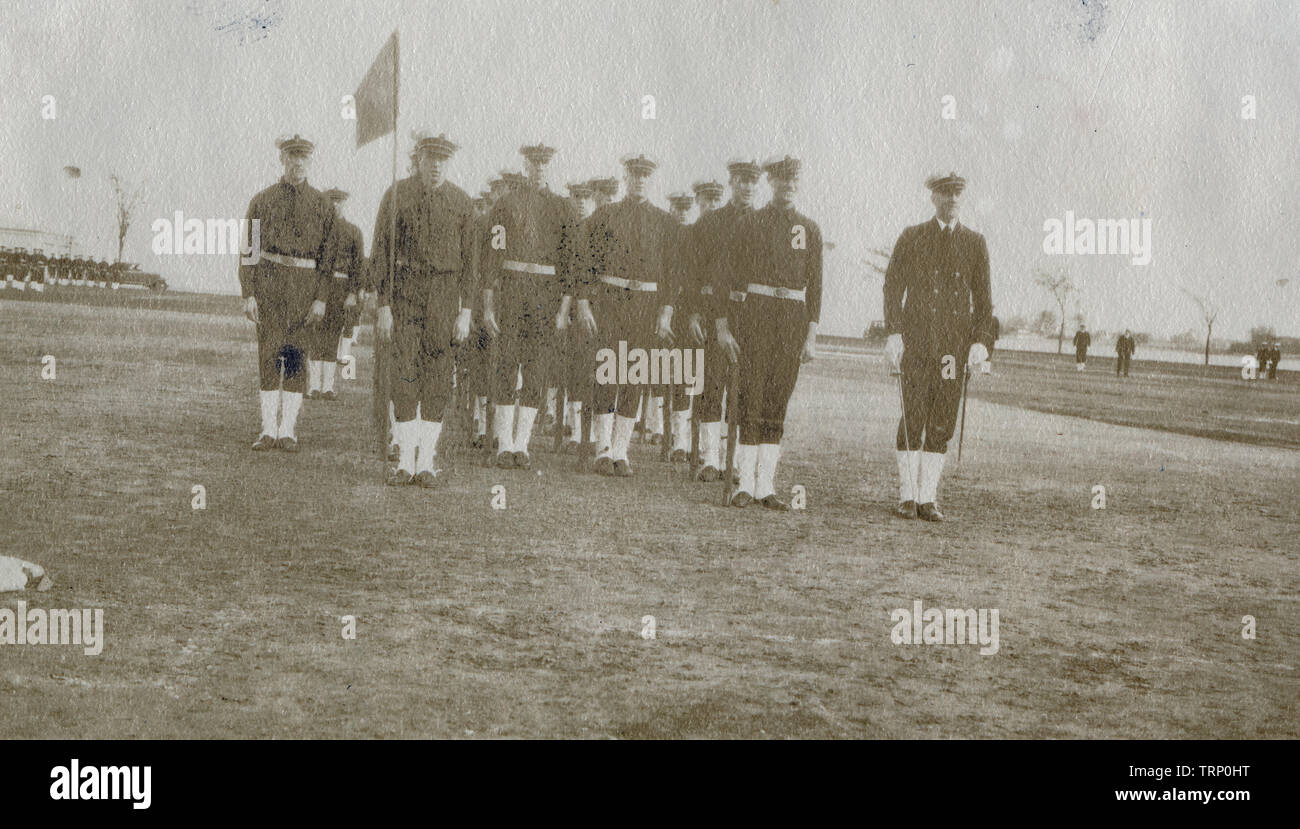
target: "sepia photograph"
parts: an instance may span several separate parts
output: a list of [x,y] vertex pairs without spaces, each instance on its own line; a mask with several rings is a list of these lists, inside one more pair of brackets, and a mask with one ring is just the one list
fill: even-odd
[[[1295,740],[1300,732],[1300,269],[1300,4],[1275,0],[941,0],[443,0],[18,0],[0,11],[0,687],[3,740]],[[50,771],[49,800],[113,798],[83,757]],[[1195,774],[1193,800],[1248,800],[1251,778],[1223,754],[1228,772]],[[1171,782],[1126,768],[1133,791]],[[120,797],[147,809],[145,789],[124,785]]]

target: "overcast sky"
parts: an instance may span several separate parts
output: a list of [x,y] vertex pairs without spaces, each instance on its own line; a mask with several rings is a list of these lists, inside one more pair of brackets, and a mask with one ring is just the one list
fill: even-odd
[[[280,176],[275,136],[296,131],[317,142],[311,183],[353,192],[345,211],[369,239],[391,164],[391,138],[354,148],[355,125],[341,108],[394,28],[401,37],[400,172],[404,175],[412,128],[443,132],[461,145],[448,176],[473,196],[498,169],[520,169],[519,145],[540,140],[558,146],[551,184],[619,173],[618,156],[644,150],[662,160],[649,192],[654,202],[704,176],[724,180],[728,156],[787,153],[804,159],[799,205],[837,246],[827,256],[823,331],[856,335],[881,314],[881,279],[861,264],[872,248],[890,246],[903,228],[933,214],[923,182],[929,172],[956,170],[969,179],[962,219],[989,239],[997,314],[1035,314],[1053,303],[1032,281],[1035,268],[1067,268],[1078,286],[1077,305],[1093,327],[1172,333],[1201,326],[1199,312],[1181,290],[1207,295],[1223,308],[1215,333],[1244,338],[1252,324],[1267,322],[1300,336],[1300,215],[1300,4],[1291,2],[1176,2],[1172,0],[1011,0],[995,3],[611,0],[350,3],[325,0],[191,0],[165,3],[7,2],[0,12],[2,226],[71,231],[93,255],[115,256],[115,224],[106,178],[110,171],[143,184],[145,196],[124,257],[163,274],[174,288],[237,293],[236,263],[231,257],[154,257],[150,224],[157,217],[243,217],[249,198]],[[1123,256],[1046,256],[1042,223],[1069,210],[1082,218],[1152,218],[1153,261],[1138,267]],[[57,118],[41,118],[43,95],[56,97]],[[656,119],[641,117],[645,94],[656,97]],[[945,94],[955,98],[956,119],[941,118]],[[1241,118],[1246,95],[1256,98],[1257,118]],[[71,163],[85,172],[75,183],[61,173]]]

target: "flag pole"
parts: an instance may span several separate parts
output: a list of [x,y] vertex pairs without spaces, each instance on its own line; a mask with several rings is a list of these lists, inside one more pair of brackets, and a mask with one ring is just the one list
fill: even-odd
[[395,275],[396,222],[398,205],[396,188],[398,156],[398,130],[400,58],[400,43],[398,31],[394,31],[393,110],[393,127],[391,185],[393,201],[390,205],[390,216],[388,254],[388,282],[385,303],[391,310]]

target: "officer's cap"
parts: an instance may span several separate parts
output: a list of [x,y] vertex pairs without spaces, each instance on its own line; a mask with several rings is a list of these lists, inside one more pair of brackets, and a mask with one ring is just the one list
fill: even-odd
[[617,179],[612,176],[607,178],[597,178],[590,180],[589,184],[594,191],[611,197],[617,195],[619,185]]
[[771,157],[763,163],[763,170],[768,174],[769,178],[782,179],[792,179],[798,176],[801,164],[798,159],[787,155]]
[[708,181],[697,181],[692,184],[692,189],[696,195],[697,199],[704,200],[716,200],[721,198],[725,189],[722,184],[713,180]]
[[962,191],[966,185],[966,179],[954,172],[950,172],[947,174],[936,174],[932,175],[926,179],[925,186],[932,191],[951,188],[955,188],[958,192]]
[[593,194],[594,189],[590,183],[581,182],[577,183],[571,183],[566,186],[571,196],[576,199],[583,199],[590,198]]
[[280,151],[295,154],[301,154],[310,155],[314,150],[314,144],[310,141],[296,134],[290,137],[281,137],[277,139],[276,146]]
[[334,202],[341,202],[347,199],[349,195],[348,192],[344,191],[339,188],[332,188],[324,192],[324,195]]
[[671,205],[674,209],[689,210],[695,200],[692,195],[682,192],[675,192],[668,195],[668,199]]
[[527,177],[520,172],[510,171],[506,171],[502,173],[502,180],[512,189],[516,189],[527,182]]
[[657,167],[657,162],[642,152],[641,154],[623,156],[621,162],[629,172],[640,172],[648,175],[653,173]]
[[520,152],[524,157],[528,161],[540,164],[548,164],[556,152],[555,148],[539,143],[539,144],[524,146],[520,148]]
[[727,163],[727,168],[730,175],[741,174],[749,174],[756,178],[762,174],[762,168],[756,159],[750,158],[738,157],[730,159]]
[[429,131],[413,131],[411,137],[415,143],[414,150],[416,154],[427,152],[436,158],[445,160],[449,158],[460,148],[442,134],[434,135]]

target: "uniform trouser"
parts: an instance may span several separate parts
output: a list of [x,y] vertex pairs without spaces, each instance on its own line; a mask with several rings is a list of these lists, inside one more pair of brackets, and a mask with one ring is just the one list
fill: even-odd
[[703,347],[705,351],[703,387],[700,395],[696,396],[694,417],[701,423],[719,422],[722,418],[722,403],[728,369],[728,360],[724,351],[710,332]]
[[308,325],[307,318],[314,300],[317,277],[316,271],[272,264],[262,276],[266,287],[257,291],[259,376],[261,390],[274,390],[278,388],[282,357],[284,372],[284,391],[305,392],[307,350],[310,346],[314,326]]
[[1086,350],[1076,350],[1076,363],[1085,363],[1086,361],[1087,354]]
[[808,328],[805,304],[797,301],[750,294],[738,309],[740,358],[736,399],[736,421],[739,425],[739,442],[746,445],[777,444],[782,440],[788,403],[797,382],[803,345]]
[[575,319],[569,326],[563,337],[558,340],[563,354],[560,361],[564,364],[564,390],[569,400],[582,402],[584,410],[588,410],[592,405],[592,389],[595,347],[594,340],[581,330]]
[[[655,291],[635,291],[605,285],[594,302],[593,313],[598,329],[594,345],[596,349],[609,348],[617,357],[620,342],[624,342],[629,353],[636,348],[648,349],[653,347],[653,327],[658,309],[659,296]],[[614,413],[627,418],[635,418],[645,386],[631,383],[621,385],[597,383],[593,410],[593,414]],[[595,365],[595,353],[591,359]]]
[[905,348],[902,361],[903,401],[905,417],[900,418],[896,441],[896,449],[928,452],[944,454],[954,431],[962,393],[963,375],[958,371],[953,378],[945,379],[942,374],[944,355],[964,355],[968,349],[958,346],[950,348],[936,347],[911,349]]
[[1116,372],[1117,376],[1123,373],[1126,377],[1129,372],[1129,368],[1131,357],[1127,355],[1119,355],[1117,359]]
[[310,352],[311,359],[332,362],[336,360],[339,342],[342,336],[349,309],[343,308],[346,297],[346,287],[343,280],[335,279],[326,304],[326,311],[323,319],[318,325],[314,326]]
[[552,374],[551,364],[555,361],[557,347],[554,320],[559,300],[523,284],[512,290],[511,282],[543,278],[530,275],[516,278],[506,275],[498,304],[498,320],[501,332],[498,338],[497,370],[493,378],[492,397],[494,405],[514,405],[520,374],[523,380],[518,392],[520,406],[538,409]]
[[422,420],[440,423],[451,397],[454,366],[453,345],[452,341],[458,306],[454,290],[443,289],[444,296],[416,304],[395,300],[393,309],[394,325],[389,383],[395,418],[399,423],[414,420],[418,411]]
[[391,439],[390,430],[389,412],[391,368],[392,362],[391,353],[392,343],[381,340],[376,336],[374,346],[374,362],[372,386],[372,419],[377,441],[382,447],[387,447]]

